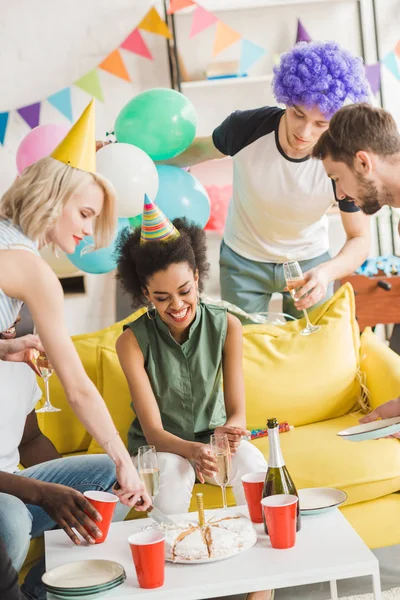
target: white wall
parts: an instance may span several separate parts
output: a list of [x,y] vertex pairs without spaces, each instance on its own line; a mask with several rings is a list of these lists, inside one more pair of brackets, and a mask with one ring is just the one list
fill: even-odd
[[[0,74],[2,85],[0,112],[38,101],[70,84],[100,62],[138,23],[154,2],[150,0],[53,0],[20,0],[16,2],[3,2],[0,23]],[[286,50],[294,40],[296,18],[300,17],[312,37],[335,39],[354,52],[359,51],[355,6],[347,0],[332,2],[327,1],[325,6],[307,3],[296,6],[220,13],[221,18],[252,41],[265,45],[271,51],[254,69],[254,73],[271,71],[274,53]],[[155,58],[152,62],[122,50],[132,80],[132,85],[103,71],[99,71],[105,97],[105,104],[97,103],[97,135],[100,140],[112,129],[115,118],[122,106],[134,95],[147,88],[170,85],[165,38],[144,32],[143,36]],[[66,316],[71,333],[93,330],[111,323],[115,317],[114,287],[112,275],[87,277],[87,296],[66,299]],[[260,90],[224,88],[223,93],[211,92],[214,96],[192,91],[188,94],[199,111],[200,133],[208,133],[214,125],[234,108],[259,105],[271,100],[267,84]],[[15,153],[19,142],[30,129],[16,113],[11,113],[4,149],[0,146],[0,194],[8,187],[15,175]],[[188,39],[189,16],[179,15],[178,33],[183,41],[183,54],[188,68],[193,73],[201,71],[204,60],[211,56],[211,32],[203,33],[193,40]],[[382,56],[393,49],[400,35],[400,0],[377,0]],[[385,105],[400,120],[399,94],[400,84],[383,66]],[[89,100],[89,95],[73,87],[72,100],[75,119]],[[66,121],[55,108],[43,103],[41,123]],[[204,170],[200,177],[218,177],[222,183],[229,172],[222,169],[222,163],[218,163],[212,175]],[[369,63],[374,60],[372,32],[369,27],[367,50]],[[216,264],[218,240],[213,235],[211,263]],[[213,10],[213,0],[203,0],[201,4]],[[220,55],[219,59],[230,58],[234,48]],[[334,233],[333,245],[337,244],[339,233]],[[211,289],[216,287],[213,279]]]

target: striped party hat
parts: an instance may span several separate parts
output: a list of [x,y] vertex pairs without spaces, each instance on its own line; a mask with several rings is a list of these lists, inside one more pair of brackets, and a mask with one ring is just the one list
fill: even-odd
[[141,238],[140,243],[142,244],[153,241],[170,241],[180,236],[179,232],[159,208],[145,195],[141,231]]

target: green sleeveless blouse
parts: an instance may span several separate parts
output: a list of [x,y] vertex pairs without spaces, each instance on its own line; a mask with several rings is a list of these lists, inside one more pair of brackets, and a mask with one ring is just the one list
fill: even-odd
[[[227,312],[225,308],[200,303],[197,308],[195,319],[190,328],[188,339],[182,345],[175,341],[166,325],[157,314],[153,321],[145,314],[125,326],[130,328],[134,334],[144,357],[144,365],[159,408],[164,429],[170,433],[188,441],[207,443],[215,427],[225,424],[226,418],[225,406],[222,385],[222,354],[227,332]],[[130,427],[128,438],[128,448],[131,455],[137,453],[138,447],[147,443],[137,416]]]

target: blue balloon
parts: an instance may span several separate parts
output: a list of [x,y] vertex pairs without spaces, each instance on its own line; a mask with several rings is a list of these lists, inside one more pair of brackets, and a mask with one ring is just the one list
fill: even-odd
[[190,173],[178,167],[163,165],[158,165],[157,169],[159,177],[159,191],[154,201],[170,220],[180,217],[185,217],[203,229],[208,222],[210,215],[210,201],[207,193],[203,185]]
[[128,218],[119,218],[116,233],[113,241],[108,247],[90,251],[90,248],[94,246],[94,241],[92,236],[86,236],[80,243],[73,254],[67,255],[68,259],[79,269],[87,273],[96,274],[104,274],[114,270],[118,266],[114,255],[118,238],[123,229],[130,228],[130,224]]

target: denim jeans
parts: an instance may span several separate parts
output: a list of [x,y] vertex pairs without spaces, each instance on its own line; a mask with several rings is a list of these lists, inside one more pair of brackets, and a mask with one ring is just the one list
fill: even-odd
[[[39,464],[17,473],[17,476],[31,478],[45,482],[61,484],[82,492],[91,490],[104,491],[110,491],[116,479],[115,466],[112,460],[106,455],[86,455],[58,459]],[[57,525],[40,506],[26,504],[19,499],[9,494],[0,493],[0,534],[6,545],[8,553],[16,570],[20,570],[26,558],[31,540],[42,535],[46,531],[57,528]],[[27,575],[22,589],[27,597],[41,600],[46,598],[43,586],[41,582],[41,577],[45,569],[44,559],[33,567]],[[113,520],[123,520],[130,509],[118,503]]]
[[[286,285],[283,270],[283,264],[275,263],[266,263],[250,260],[236,253],[222,241],[220,253],[220,282],[222,299],[235,305],[248,313],[255,313],[268,312],[271,297],[274,292],[281,292],[283,297],[283,312],[295,318],[301,318],[304,314],[297,310],[289,293],[283,291]],[[299,261],[303,273],[312,268],[331,259],[330,254],[327,252],[322,255],[309,260]],[[316,306],[324,302],[333,295],[333,283],[329,283],[325,298],[318,302]],[[248,322],[244,318],[242,322]]]

